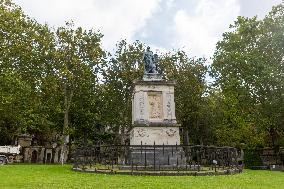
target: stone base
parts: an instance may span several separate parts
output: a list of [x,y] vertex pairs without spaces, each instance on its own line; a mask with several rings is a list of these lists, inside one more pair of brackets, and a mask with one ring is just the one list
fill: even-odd
[[146,81],[159,81],[163,80],[162,75],[163,74],[157,73],[145,73],[143,76],[143,80]]
[[128,163],[131,164],[135,165],[154,166],[167,166],[165,165],[172,166],[185,165],[186,163],[186,159],[185,154],[182,148],[183,147],[178,147],[174,146],[170,147],[168,146],[166,147],[146,147],[139,148],[141,147],[132,147],[130,150],[129,159]]
[[135,127],[131,130],[130,135],[130,145],[157,145],[180,145],[179,127]]

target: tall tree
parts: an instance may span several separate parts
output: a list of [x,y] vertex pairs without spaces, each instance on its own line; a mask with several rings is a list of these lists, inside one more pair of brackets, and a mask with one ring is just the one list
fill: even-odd
[[[63,142],[61,153],[61,158],[63,163],[64,150],[63,149],[65,145],[69,142],[70,114],[70,110],[73,104],[75,104],[73,99],[74,95],[80,96],[89,94],[96,87],[98,79],[98,69],[101,64],[103,64],[105,53],[101,48],[100,43],[102,35],[92,30],[86,31],[79,27],[74,29],[73,23],[67,23],[66,27],[62,27],[58,28],[56,32],[55,55],[56,64],[55,69],[59,72],[57,73],[58,79],[58,86],[63,98],[61,99],[63,100],[62,107],[64,114],[62,142]],[[79,100],[79,97],[76,98]]]
[[[11,79],[13,79],[15,86],[11,85],[5,92],[1,93],[1,98],[6,95],[10,95],[12,103],[22,105],[17,107],[17,114],[9,114],[15,116],[8,119],[10,120],[1,120],[1,128],[10,127],[17,128],[17,132],[26,132],[31,129],[38,131],[44,129],[44,126],[47,121],[46,117],[41,111],[41,107],[40,86],[45,75],[46,66],[48,66],[50,54],[48,52],[53,37],[46,25],[41,25],[36,22],[25,15],[20,8],[14,4],[9,0],[1,0],[0,3],[0,42],[1,46],[0,51],[0,75],[2,75],[1,80],[2,89],[12,83]],[[4,116],[10,111],[3,105],[1,114]],[[15,93],[16,88],[20,92],[22,93]],[[7,101],[2,101],[2,103],[7,105]],[[12,120],[18,120],[17,122],[13,122]]]
[[206,59],[202,58],[193,59],[195,58],[189,58],[185,52],[181,51],[171,53],[160,56],[160,60],[161,68],[164,72],[164,74],[167,79],[176,81],[175,93],[176,109],[177,120],[181,125],[184,131],[184,143],[205,144],[209,142],[210,138],[209,132],[210,128],[206,120],[205,112],[203,110],[207,103],[204,95],[206,91],[206,87],[205,78],[207,72],[207,68],[205,64]]
[[[262,20],[258,20],[257,17],[249,18],[239,17],[234,24],[230,26],[231,31],[223,34],[223,39],[217,45],[213,60],[212,70],[211,74],[216,80],[216,86],[221,90],[222,102],[226,108],[223,109],[224,116],[217,130],[218,133],[238,135],[235,139],[236,142],[243,142],[249,145],[263,144],[267,141],[272,145],[277,144],[283,135],[283,118],[284,114],[283,107],[284,82],[284,67],[283,63],[284,49],[284,6],[280,5],[273,8],[271,12]],[[262,136],[266,133],[269,140],[266,141]],[[254,141],[249,140],[254,138],[258,134],[258,140]]]
[[[1,92],[1,112],[0,123],[2,128],[15,128],[14,134],[23,132],[33,134],[42,139],[50,137],[53,133],[62,134],[63,147],[68,139],[70,128],[80,130],[85,123],[76,121],[82,119],[85,115],[78,113],[84,111],[84,105],[88,102],[96,102],[94,94],[99,81],[98,74],[100,66],[104,63],[105,52],[101,49],[100,40],[103,35],[93,30],[86,31],[81,28],[76,28],[70,23],[63,27],[56,29],[49,28],[48,25],[42,25],[31,19],[22,12],[21,8],[12,3],[10,0],[1,0],[0,9],[0,40],[1,44],[0,55],[0,73],[2,77],[0,78]],[[13,114],[8,112],[13,104],[17,107],[17,114]],[[73,118],[69,116],[72,109]],[[10,141],[16,136],[11,136],[9,140]],[[82,96],[87,100],[82,102]],[[88,110],[93,109],[89,105]],[[15,90],[20,91],[15,94]],[[7,90],[8,86],[12,87]]]
[[102,99],[104,103],[102,106],[104,111],[102,114],[104,116],[103,120],[105,120],[107,124],[113,128],[114,132],[119,133],[120,138],[116,141],[123,144],[127,138],[126,135],[131,127],[131,123],[132,119],[131,114],[131,103],[133,88],[133,81],[142,77],[143,73],[142,58],[144,49],[144,45],[138,41],[128,45],[124,39],[117,44],[117,50],[111,58],[103,74],[104,84],[103,88],[104,94],[103,92],[104,98]]

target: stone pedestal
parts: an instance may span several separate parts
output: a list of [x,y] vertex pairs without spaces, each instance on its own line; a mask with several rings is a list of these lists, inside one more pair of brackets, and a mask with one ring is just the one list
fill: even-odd
[[[134,81],[134,91],[132,105],[132,120],[133,128],[130,133],[130,145],[180,145],[179,125],[177,123],[175,113],[174,90],[175,82],[163,80],[160,74],[145,74],[142,80],[138,80]],[[156,148],[155,157],[158,164],[165,165],[169,163],[171,165],[178,161],[178,157],[182,156],[183,150],[178,148],[171,149],[170,154],[168,150]],[[145,151],[140,151],[134,148],[131,151],[132,160],[138,163],[144,162],[149,163],[153,163],[153,151],[150,146],[149,149]]]
[[134,145],[141,144],[141,140],[143,145],[153,145],[155,141],[156,145],[162,144],[176,145],[180,145],[179,126],[176,121],[175,113],[174,90],[175,82],[162,80],[161,77],[155,76],[150,75],[152,74],[144,75],[143,80],[138,80],[134,82],[134,92],[132,106],[132,123],[134,127],[130,133],[130,145]]

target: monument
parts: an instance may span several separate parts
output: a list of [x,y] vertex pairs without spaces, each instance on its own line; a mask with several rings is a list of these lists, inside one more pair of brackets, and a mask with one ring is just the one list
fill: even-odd
[[[135,164],[144,164],[146,160],[148,164],[157,164],[161,165],[176,164],[178,157],[182,156],[183,150],[178,147],[174,150],[167,145],[180,145],[179,125],[176,120],[175,111],[174,90],[175,82],[165,80],[158,66],[158,56],[151,51],[149,46],[143,56],[144,66],[144,74],[142,79],[134,81],[134,87],[132,103],[132,120],[133,128],[130,132],[130,145],[137,145],[137,148],[133,147],[130,155]],[[142,152],[140,153],[138,145],[149,145],[149,152],[146,156]],[[154,144],[156,149],[155,155],[158,162],[153,162],[152,158],[153,154],[152,149]]]
[[182,145],[180,140],[179,125],[176,120],[175,111],[174,90],[175,82],[164,79],[158,64],[158,56],[154,54],[148,47],[143,57],[144,65],[144,74],[142,78],[134,81],[134,87],[132,101],[132,128],[129,134],[130,138],[130,145],[98,145],[90,147],[79,147],[74,154],[74,163],[73,170],[85,172],[97,172],[101,173],[141,175],[192,175],[196,176],[232,174],[239,173],[243,170],[238,165],[237,158],[238,156],[237,149],[232,147],[223,147],[196,145]]

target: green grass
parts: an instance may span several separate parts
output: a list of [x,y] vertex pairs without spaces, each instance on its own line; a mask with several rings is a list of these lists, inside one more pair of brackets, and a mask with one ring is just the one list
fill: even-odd
[[202,188],[206,189],[211,188],[221,188],[228,189],[247,188],[252,189],[271,188],[284,189],[284,172],[261,171],[245,170],[242,174],[223,176],[206,176],[202,177],[186,176],[141,176],[119,175],[110,175],[87,173],[73,172],[70,165],[20,165],[10,165],[0,166],[0,189],[32,188],[41,188],[39,189],[50,188],[54,189],[61,188],[138,188],[153,188],[157,189],[176,188],[180,189],[183,188]]

